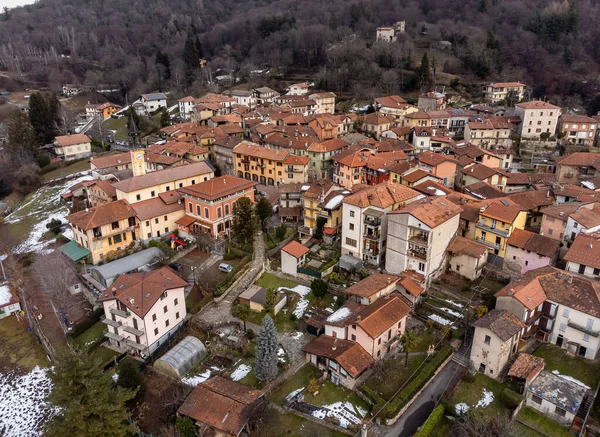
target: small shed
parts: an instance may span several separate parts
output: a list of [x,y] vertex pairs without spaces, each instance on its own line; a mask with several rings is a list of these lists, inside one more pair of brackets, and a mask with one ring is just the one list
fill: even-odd
[[195,337],[191,336],[187,336],[154,363],[154,368],[159,371],[180,378],[187,374],[194,366],[205,358],[207,354],[206,349],[202,341]]
[[[263,311],[267,291],[265,288],[255,285],[250,287],[239,296],[239,303],[243,305],[249,305],[250,309],[257,312]],[[274,311],[276,315],[287,303],[287,296],[283,291],[279,291]]]

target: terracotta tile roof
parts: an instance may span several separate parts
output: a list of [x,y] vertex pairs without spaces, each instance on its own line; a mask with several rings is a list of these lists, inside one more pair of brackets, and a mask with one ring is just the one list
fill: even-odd
[[303,156],[292,154],[290,154],[283,162],[284,164],[289,165],[306,165],[310,162],[310,158],[307,156]]
[[431,198],[415,201],[389,213],[390,214],[410,214],[418,220],[424,223],[429,227],[434,228],[460,214],[463,209],[443,197],[434,197],[436,198]]
[[451,189],[437,182],[431,181],[425,181],[412,187],[413,189],[429,196],[438,196],[445,195],[455,192]]
[[571,114],[565,114],[561,115],[560,119],[562,123],[577,123],[592,124],[597,125],[598,122],[593,118],[589,117],[585,115]]
[[396,295],[390,295],[381,297],[358,313],[354,320],[356,324],[362,328],[371,338],[376,338],[394,326],[411,312],[410,306],[400,297]]
[[451,242],[448,247],[447,250],[449,253],[459,255],[466,255],[475,258],[479,258],[487,253],[487,246],[477,242],[460,236],[456,236]]
[[579,208],[582,204],[578,202],[567,202],[562,204],[554,206],[550,206],[542,209],[541,212],[545,215],[547,215],[556,219],[566,222],[569,216]]
[[416,297],[420,296],[424,289],[421,285],[414,280],[411,276],[405,276],[403,275],[402,279],[397,283],[409,292],[412,296]]
[[493,309],[472,324],[476,327],[486,328],[491,330],[496,335],[504,342],[508,340],[518,333],[525,326],[518,318],[508,311]]
[[243,141],[233,149],[233,153],[239,155],[244,155],[257,157],[259,158],[271,160],[279,162],[283,162],[291,152],[287,151],[267,148],[251,142]]
[[242,190],[246,190],[257,185],[257,182],[251,181],[233,176],[225,175],[179,189],[181,193],[187,194],[195,197],[199,197],[206,200],[215,200]]
[[506,183],[507,186],[514,185],[529,185],[537,183],[542,183],[551,182],[555,181],[556,175],[552,173],[519,173],[509,173],[508,176],[509,176]]
[[307,149],[307,151],[316,152],[330,152],[335,150],[339,150],[349,146],[349,143],[339,138],[335,138],[333,139],[327,140],[320,143],[315,142],[310,145]]
[[218,103],[235,102],[235,98],[231,97],[221,94],[209,93],[204,96],[197,99],[196,100],[197,103]]
[[375,99],[375,102],[383,107],[390,108],[402,109],[409,106],[406,101],[402,97],[395,95],[380,97]]
[[466,156],[472,159],[485,155],[497,157],[494,153],[484,150],[477,146],[469,144],[465,146],[459,146],[452,149],[451,151],[454,155],[459,157]]
[[143,201],[137,202],[131,205],[135,212],[136,216],[139,220],[149,220],[149,219],[169,214],[176,211],[182,211],[186,208],[183,203],[176,202],[172,203],[165,203],[162,198],[156,197]]
[[88,210],[84,210],[68,215],[65,219],[75,226],[84,230],[88,230],[135,216],[135,212],[126,199],[121,199],[116,201],[98,205]]
[[579,166],[593,166],[600,158],[600,153],[582,152],[576,152],[561,157],[556,159],[556,163],[560,165]]
[[228,136],[223,136],[225,137],[216,138],[213,145],[223,147],[229,149],[234,149],[242,140],[242,139],[238,137]]
[[593,235],[587,235],[580,233],[575,240],[565,255],[564,260],[578,264],[600,269],[600,242],[598,237]]
[[495,200],[483,211],[480,214],[484,216],[499,220],[506,223],[512,223],[517,217],[521,211],[523,211],[522,207],[517,206],[508,204],[506,205],[500,201]]
[[463,174],[474,178],[480,180],[484,180],[489,178],[497,174],[504,176],[507,174],[499,170],[488,167],[483,164],[476,163],[461,170]]
[[496,82],[498,83],[493,83],[489,85],[493,88],[497,88],[516,87],[526,87],[526,85],[522,83],[518,82]]
[[402,176],[402,180],[410,183],[414,183],[424,178],[429,177],[434,179],[441,180],[442,179],[437,176],[433,174],[422,169],[418,169],[414,171],[413,171]]
[[543,358],[525,353],[520,353],[508,372],[508,376],[509,376],[521,379],[530,380],[542,370],[545,366],[545,362]]
[[58,136],[54,139],[59,146],[64,147],[71,146],[86,143],[90,143],[91,141],[87,135],[83,134],[72,134],[74,135]]
[[483,181],[478,182],[467,186],[463,189],[468,193],[479,199],[495,199],[505,197],[506,193],[495,187]]
[[229,435],[237,436],[241,433],[251,417],[256,407],[260,402],[264,395],[262,391],[252,389],[240,383],[219,376],[215,376],[195,387],[178,410],[179,414],[192,418],[196,422],[204,423],[211,427],[225,432]]
[[525,102],[516,104],[515,106],[518,107],[525,109],[555,109],[560,110],[560,107],[551,104],[547,102],[541,101],[528,101],[530,102]]
[[419,110],[420,111],[413,112],[405,115],[405,118],[408,119],[428,119],[430,118],[427,112]]
[[557,254],[560,247],[560,241],[546,236],[520,229],[514,229],[507,242],[510,245],[519,248],[547,257],[552,258]]
[[[324,195],[328,193],[335,185],[331,179],[322,179],[314,181],[310,184],[310,188],[303,193],[302,196],[303,199],[318,199],[322,194]],[[341,189],[341,187],[338,188]]]
[[382,290],[399,281],[401,277],[396,275],[377,273],[369,276],[345,290],[346,294],[369,298]]
[[385,209],[398,203],[410,200],[422,195],[416,191],[403,185],[387,182],[377,185],[371,186],[349,196],[344,199],[344,203],[346,203],[364,208],[369,206],[373,206]]
[[281,184],[278,188],[279,195],[280,194],[295,193],[299,193],[303,192],[302,187],[306,185],[302,183],[288,183],[286,184]]
[[179,225],[186,226],[186,227],[190,225],[196,221],[196,219],[192,217],[186,215],[177,220],[175,223]]
[[181,278],[168,266],[165,266],[160,269],[144,272],[119,275],[109,288],[104,291],[98,300],[103,302],[116,299],[138,316],[142,318],[150,311],[165,291],[184,287],[188,286],[187,281]]
[[391,116],[384,116],[377,112],[375,112],[365,116],[364,121],[365,124],[374,125],[380,125],[389,124],[393,122],[395,117]]
[[391,152],[379,152],[374,155],[370,156],[365,166],[370,169],[377,171],[383,172],[387,172],[393,165],[399,162],[406,161],[407,157],[403,150],[396,150]]
[[[335,312],[324,317],[323,324],[329,326],[344,327],[351,324],[355,324],[355,316],[360,313],[364,309],[368,306],[357,303],[351,301],[347,301],[338,309],[347,313],[345,314],[339,315],[339,313],[334,316]],[[345,308],[344,310],[341,308]]]
[[600,204],[595,203],[591,205],[591,208],[583,207],[572,213],[570,217],[575,221],[583,226],[588,229],[596,227],[600,225]]
[[373,364],[373,359],[364,349],[360,344],[352,341],[336,338],[326,335],[321,335],[303,348],[304,352],[329,358],[335,361],[341,366],[354,378],[358,377],[363,372]]
[[419,161],[425,164],[432,166],[436,166],[442,163],[447,162],[456,162],[451,156],[439,153],[429,152],[421,154],[417,157]]
[[301,258],[304,255],[310,251],[309,248],[294,240],[292,240],[292,241],[281,249],[283,251],[291,255],[297,259]]
[[543,190],[527,191],[509,195],[508,198],[513,201],[527,210],[533,210],[533,209],[545,206],[553,205],[556,199],[550,189]]
[[89,188],[96,186],[103,191],[110,197],[115,197],[116,195],[116,190],[112,185],[111,181],[100,179],[93,181],[94,183],[88,186],[90,187]]
[[123,192],[131,192],[182,179],[198,176],[209,176],[214,170],[205,162],[199,162],[158,171],[151,172],[140,176],[137,176],[114,183],[114,187]]

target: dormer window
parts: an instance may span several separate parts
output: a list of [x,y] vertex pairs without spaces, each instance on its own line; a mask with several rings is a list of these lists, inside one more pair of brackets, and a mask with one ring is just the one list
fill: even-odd
[[119,227],[119,223],[117,220],[116,222],[112,222],[111,226],[112,228],[112,230],[118,229]]

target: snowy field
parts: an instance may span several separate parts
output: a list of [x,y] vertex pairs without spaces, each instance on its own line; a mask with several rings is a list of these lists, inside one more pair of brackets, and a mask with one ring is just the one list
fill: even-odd
[[291,291],[296,293],[300,295],[301,299],[299,300],[293,313],[297,318],[301,318],[308,307],[309,303],[308,299],[306,297],[310,292],[310,287],[299,285],[293,288],[281,287],[277,291],[286,290]]
[[359,407],[347,401],[341,401],[329,405],[325,405],[311,414],[317,418],[323,420],[327,417],[332,417],[338,419],[341,427],[348,428],[350,424],[360,424],[362,420],[366,415],[366,411]]
[[30,373],[19,375],[13,372],[5,373],[0,373],[0,434],[4,437],[33,437],[42,436],[43,422],[53,413],[53,407],[45,401],[51,390],[52,386],[47,374],[47,370],[36,366]]
[[[24,221],[31,221],[32,225],[27,234],[15,250],[16,253],[23,253],[33,251],[45,253],[53,240],[40,241],[43,236],[48,230],[46,226],[51,220],[56,219],[66,223],[64,218],[69,214],[69,210],[60,200],[60,195],[68,192],[69,188],[80,182],[91,180],[93,179],[87,171],[74,175],[75,177],[71,179],[50,185],[45,185],[27,197],[22,205],[5,218],[7,224],[15,224]],[[68,238],[74,237],[70,228],[62,234]]]

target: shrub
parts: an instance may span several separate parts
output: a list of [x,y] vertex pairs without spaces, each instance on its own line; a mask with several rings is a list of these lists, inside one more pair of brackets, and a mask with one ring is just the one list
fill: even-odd
[[280,226],[277,227],[275,233],[278,240],[280,241],[284,240],[287,232],[287,228],[285,224],[281,222]]
[[290,315],[290,320],[292,321],[296,321],[297,319],[297,318],[296,314],[292,313]]
[[319,385],[317,379],[314,378],[309,381],[307,389],[309,393],[313,394],[317,392],[319,389]]
[[465,374],[463,378],[463,381],[469,383],[474,383],[475,381],[475,375],[469,372]]
[[248,339],[249,340],[253,340],[256,336],[256,335],[253,329],[249,329],[246,331],[246,335]]
[[381,405],[385,403],[385,401],[377,392],[367,385],[363,384],[360,388],[360,389],[375,405],[379,404]]
[[61,234],[58,234],[56,237],[56,242],[60,244],[65,244],[70,241],[68,238]]
[[417,433],[415,433],[413,437],[428,437],[442,419],[444,414],[445,408],[443,404],[439,404],[432,412],[428,418]]
[[523,399],[523,396],[516,392],[506,387],[501,393],[501,400],[504,405],[510,409],[516,409]]
[[48,223],[46,224],[46,228],[56,235],[60,234],[60,230],[62,225],[62,221],[58,219],[53,219]]

